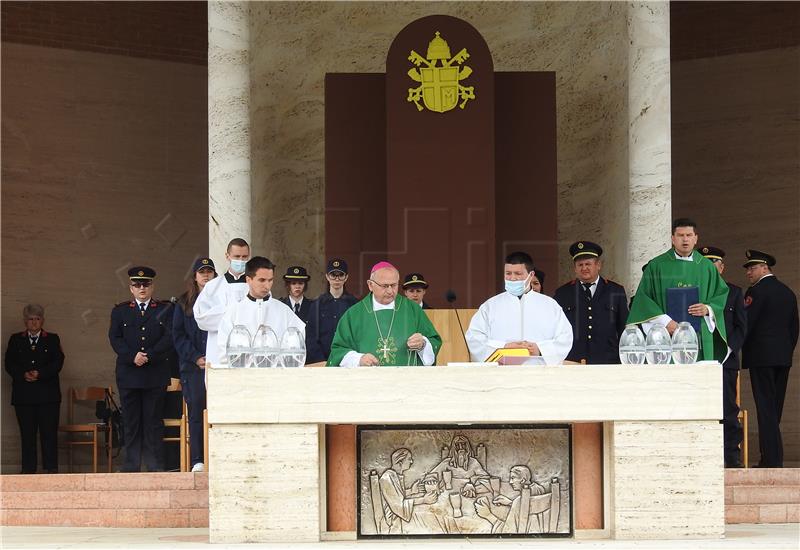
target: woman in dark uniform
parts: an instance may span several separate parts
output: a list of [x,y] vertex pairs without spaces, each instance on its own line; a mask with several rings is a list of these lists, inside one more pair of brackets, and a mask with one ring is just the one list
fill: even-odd
[[37,304],[28,304],[23,310],[23,320],[27,330],[10,336],[5,358],[5,368],[12,378],[12,404],[15,408],[20,430],[21,442],[21,470],[24,475],[37,473],[37,432],[41,443],[43,469],[48,473],[58,473],[58,459],[57,438],[61,398],[59,375],[65,361],[58,335],[43,330],[44,308]]
[[173,313],[173,329],[172,333],[174,345],[179,357],[179,361],[183,396],[187,404],[190,442],[190,452],[191,472],[204,472],[203,453],[204,444],[203,421],[203,412],[206,407],[206,391],[204,377],[207,332],[200,329],[193,315],[193,305],[206,283],[217,276],[213,261],[209,258],[200,258],[193,264],[192,277],[187,280],[187,291],[179,297],[177,306]]

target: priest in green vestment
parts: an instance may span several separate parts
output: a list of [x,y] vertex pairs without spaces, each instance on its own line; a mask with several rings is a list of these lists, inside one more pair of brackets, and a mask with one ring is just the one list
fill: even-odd
[[363,366],[411,366],[434,365],[442,340],[425,313],[417,304],[398,294],[400,276],[398,270],[388,262],[380,262],[372,268],[368,286],[371,293],[346,311],[339,322],[332,343],[327,365],[348,367]]
[[701,349],[697,360],[715,360],[723,362],[728,352],[724,312],[728,291],[727,285],[711,262],[694,249],[698,239],[695,222],[681,217],[673,222],[672,237],[673,248],[654,258],[647,264],[641,281],[633,300],[627,324],[642,324],[646,333],[653,324],[665,325],[671,335],[679,325],[666,313],[667,289],[671,288],[698,287],[700,303],[693,304],[687,309],[690,315],[703,317],[699,337]]

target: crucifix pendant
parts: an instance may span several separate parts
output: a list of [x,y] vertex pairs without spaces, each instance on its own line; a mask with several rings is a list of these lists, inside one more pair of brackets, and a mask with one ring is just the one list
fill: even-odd
[[389,355],[391,351],[388,344],[388,339],[382,339],[382,346],[378,348],[378,352],[382,355],[384,363],[389,361]]

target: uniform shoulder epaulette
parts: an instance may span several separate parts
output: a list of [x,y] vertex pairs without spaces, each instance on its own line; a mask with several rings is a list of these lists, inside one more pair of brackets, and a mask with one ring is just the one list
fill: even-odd
[[47,337],[48,335],[48,333],[44,330],[42,328],[40,335],[42,337]]
[[607,284],[609,284],[619,286],[623,286],[618,283],[617,282],[610,279],[603,278],[603,281]]
[[135,307],[135,301],[124,301],[122,302],[117,303],[114,307],[118,307],[127,306],[132,308]]
[[[577,281],[578,280],[574,278],[570,280],[568,284],[573,285],[573,286],[576,285]],[[567,284],[566,282],[565,285]]]

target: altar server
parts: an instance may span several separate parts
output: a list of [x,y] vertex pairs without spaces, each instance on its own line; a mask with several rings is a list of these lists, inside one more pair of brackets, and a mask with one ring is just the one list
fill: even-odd
[[697,360],[716,360],[722,364],[727,354],[727,341],[724,312],[729,290],[727,285],[711,262],[694,249],[698,240],[695,222],[686,218],[677,218],[672,225],[672,248],[649,261],[645,268],[642,279],[633,300],[627,324],[642,324],[646,333],[653,324],[665,325],[671,335],[679,324],[667,314],[667,289],[693,287],[698,288],[699,302],[688,307],[687,314],[705,319],[700,324],[700,352]]
[[229,305],[220,323],[217,342],[217,355],[221,364],[227,363],[226,348],[228,337],[235,325],[242,325],[246,327],[252,337],[261,325],[265,325],[272,329],[277,337],[279,342],[289,327],[296,327],[303,335],[305,331],[305,323],[293,312],[291,308],[279,300],[270,298],[270,293],[274,280],[274,272],[275,266],[268,258],[256,256],[246,263],[245,273],[247,293],[243,299],[238,302]]
[[238,303],[247,293],[247,286],[245,282],[245,266],[250,256],[250,247],[244,239],[234,238],[228,245],[225,257],[229,262],[230,266],[223,277],[218,277],[208,282],[198,297],[193,308],[194,317],[200,329],[208,332],[206,352],[206,362],[212,365],[218,361],[217,349],[218,331],[221,320],[229,304]]
[[566,357],[572,347],[572,327],[557,302],[544,294],[532,291],[531,284],[534,273],[532,259],[526,252],[514,252],[506,257],[504,266],[505,291],[484,302],[473,317],[465,336],[473,361],[484,361],[498,348],[526,348],[532,356],[542,356],[547,364],[560,364]]
[[331,347],[328,365],[349,367],[364,366],[433,365],[442,342],[441,338],[419,305],[398,294],[400,276],[398,270],[391,264],[385,261],[374,264],[367,282],[370,292],[366,297],[345,312],[338,325]]

